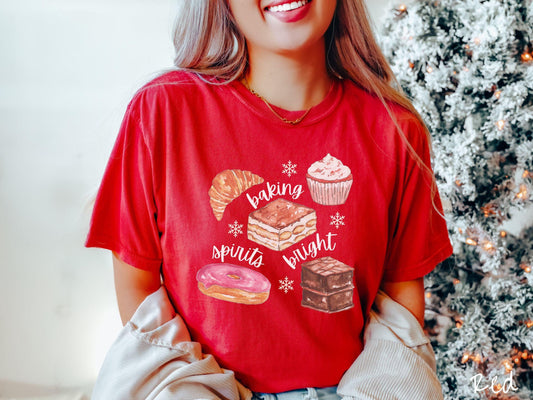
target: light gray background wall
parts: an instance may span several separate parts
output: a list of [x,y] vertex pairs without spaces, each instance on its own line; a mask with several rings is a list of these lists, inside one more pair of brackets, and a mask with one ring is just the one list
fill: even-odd
[[[98,186],[127,103],[136,89],[156,71],[171,65],[173,52],[170,36],[177,0],[27,0],[0,2],[0,300],[0,395],[40,390],[28,388],[27,383],[51,387],[69,387],[91,386],[105,353],[121,326],[115,302],[109,251],[83,248],[90,212],[85,205]],[[375,22],[379,22],[387,0],[369,0],[368,4]]]

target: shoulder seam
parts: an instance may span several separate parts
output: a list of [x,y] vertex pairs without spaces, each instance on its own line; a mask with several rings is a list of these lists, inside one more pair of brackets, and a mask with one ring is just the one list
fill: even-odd
[[152,149],[148,146],[145,132],[143,119],[141,114],[138,109],[133,108],[133,99],[128,108],[131,115],[135,120],[140,131],[143,145],[149,156],[150,160],[150,171],[152,178],[154,193],[158,191],[155,180],[153,178],[153,171],[154,159]]

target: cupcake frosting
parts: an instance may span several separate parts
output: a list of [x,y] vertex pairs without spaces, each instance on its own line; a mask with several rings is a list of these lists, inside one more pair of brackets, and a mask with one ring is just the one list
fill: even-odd
[[307,172],[311,177],[322,180],[341,180],[346,178],[350,176],[351,172],[350,168],[346,166],[338,159],[332,156],[328,153],[323,159],[315,162],[310,166]]

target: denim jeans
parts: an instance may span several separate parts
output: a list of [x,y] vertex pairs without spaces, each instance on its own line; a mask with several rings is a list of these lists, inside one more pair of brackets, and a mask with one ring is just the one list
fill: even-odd
[[322,388],[311,388],[294,390],[280,393],[254,393],[253,400],[339,400],[342,398],[336,394],[337,386]]

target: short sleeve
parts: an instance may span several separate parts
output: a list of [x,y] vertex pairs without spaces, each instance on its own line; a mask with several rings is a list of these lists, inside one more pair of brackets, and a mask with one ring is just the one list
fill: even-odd
[[103,176],[96,198],[84,247],[98,247],[115,251],[123,261],[137,268],[145,270],[160,270],[162,255],[157,224],[157,210],[154,193],[151,157],[143,133],[139,118],[132,101],[127,109]]
[[[432,271],[436,265],[443,261],[454,252],[450,241],[439,192],[435,186],[432,202],[431,189],[431,179],[427,172],[423,170],[405,148],[400,159],[403,159],[401,171],[398,175],[399,184],[392,200],[389,231],[389,239],[383,277],[383,281],[390,282],[408,281],[422,277]],[[430,167],[432,175],[429,143],[423,127],[417,120],[408,122],[406,135],[409,141],[426,166]]]

